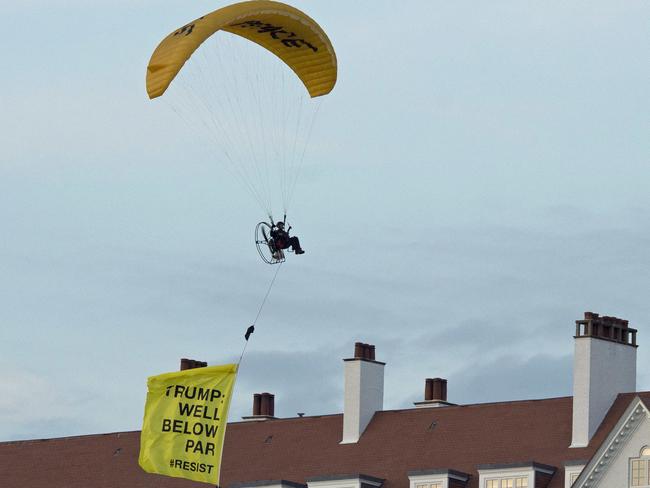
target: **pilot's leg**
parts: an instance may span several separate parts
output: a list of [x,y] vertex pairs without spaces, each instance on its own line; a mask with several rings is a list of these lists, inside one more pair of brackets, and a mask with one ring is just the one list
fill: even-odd
[[297,254],[303,254],[304,252],[301,248],[298,237],[293,236],[289,238],[289,242],[291,246],[293,251]]

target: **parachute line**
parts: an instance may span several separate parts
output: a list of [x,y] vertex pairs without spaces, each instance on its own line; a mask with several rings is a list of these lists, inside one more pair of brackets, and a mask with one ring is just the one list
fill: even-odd
[[187,62],[163,97],[189,128],[207,142],[202,148],[210,152],[210,159],[221,160],[228,173],[234,177],[267,215],[272,215],[274,208],[281,208],[287,214],[291,203],[321,102],[320,98],[315,100],[306,95],[304,87],[282,60],[271,55],[258,45],[226,32],[219,32],[205,42]]
[[299,178],[303,168],[307,149],[321,104],[321,98],[316,103],[316,107],[311,117],[311,120],[309,124],[309,128],[304,143],[297,167],[292,172],[294,176],[288,187],[288,194],[284,212],[286,213],[288,208],[291,204]]

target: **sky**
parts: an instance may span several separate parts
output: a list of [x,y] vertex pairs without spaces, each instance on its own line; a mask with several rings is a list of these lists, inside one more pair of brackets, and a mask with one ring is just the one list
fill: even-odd
[[[377,359],[386,363],[384,409],[408,408],[423,398],[425,377],[447,377],[449,401],[463,404],[572,395],[573,324],[586,310],[627,319],[639,332],[637,390],[650,390],[650,301],[650,182],[647,1],[448,2],[429,0],[332,2],[295,0],[291,3],[317,20],[328,33],[338,56],[338,83],[320,107],[291,212],[291,222],[307,253],[287,256],[245,352],[229,420],[251,414],[253,392],[273,392],[278,417],[340,413],[343,405],[343,358],[352,357],[355,340],[376,345]],[[29,0],[0,3],[4,34],[0,108],[0,441],[135,430],[141,427],[147,376],[177,370],[182,356],[217,364],[237,361],[244,345],[243,333],[253,320],[276,269],[259,260],[252,236],[255,224],[266,216],[226,169],[222,155],[203,148],[168,106],[147,99],[144,83],[145,67],[156,44],[173,29],[226,3],[203,0],[125,1]]]

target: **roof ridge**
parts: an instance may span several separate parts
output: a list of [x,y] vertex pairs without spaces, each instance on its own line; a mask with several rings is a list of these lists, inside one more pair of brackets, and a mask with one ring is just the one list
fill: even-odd
[[560,396],[562,397],[540,398],[502,401],[492,402],[461,404],[450,404],[443,407],[431,408],[411,407],[407,408],[383,410],[377,413],[386,412],[417,411],[427,411],[436,410],[445,411],[450,409],[487,406],[492,405],[500,405],[520,403],[527,403],[562,400],[572,398],[572,396]]
[[19,439],[4,441],[0,441],[0,445],[4,445],[22,443],[37,443],[55,441],[62,441],[95,437],[109,436],[114,435],[132,434],[136,433],[140,434],[141,430],[132,430],[128,431],[119,431],[103,433],[84,434],[56,437],[32,439]]
[[333,413],[333,414],[305,415],[301,416],[283,417],[276,417],[267,419],[261,422],[253,420],[242,420],[232,421],[228,422],[228,425],[237,424],[249,424],[254,425],[266,422],[273,422],[284,421],[299,420],[312,419],[326,417],[342,416],[342,413]]

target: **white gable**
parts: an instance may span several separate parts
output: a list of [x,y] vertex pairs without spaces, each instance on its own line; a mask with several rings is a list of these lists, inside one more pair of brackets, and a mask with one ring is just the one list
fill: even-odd
[[637,397],[632,402],[608,437],[588,464],[572,488],[607,488],[618,487],[625,488],[629,487],[629,471],[630,459],[638,457],[642,448],[650,444],[650,409]]

